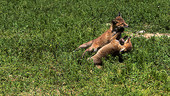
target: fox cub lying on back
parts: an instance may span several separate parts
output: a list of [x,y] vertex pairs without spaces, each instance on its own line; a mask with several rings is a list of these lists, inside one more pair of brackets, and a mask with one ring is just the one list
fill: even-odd
[[[112,36],[113,36],[118,32],[123,32],[124,30],[124,29],[122,30],[123,27],[128,27],[128,23],[127,25],[124,20],[120,15],[120,12],[119,15],[113,20],[112,20],[110,28],[104,33],[102,35],[95,39],[81,45],[75,50],[77,50],[81,48],[85,48],[89,47],[90,48],[86,49],[82,55],[82,58],[87,51],[89,52],[96,51],[105,45],[111,42],[112,38]],[[118,35],[116,39],[119,40],[121,36],[121,34]]]

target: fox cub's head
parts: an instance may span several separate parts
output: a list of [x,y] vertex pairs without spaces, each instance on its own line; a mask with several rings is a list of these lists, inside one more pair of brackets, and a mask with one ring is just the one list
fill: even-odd
[[121,27],[128,27],[128,25],[121,16],[120,13],[120,11],[118,15],[114,20],[113,19],[111,23],[116,27],[120,28]]
[[132,46],[131,39],[130,36],[125,42],[122,49],[121,48],[120,52],[128,52],[132,50]]

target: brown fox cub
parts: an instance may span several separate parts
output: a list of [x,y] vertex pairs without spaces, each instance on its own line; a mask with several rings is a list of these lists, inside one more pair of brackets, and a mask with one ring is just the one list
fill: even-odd
[[[113,40],[108,44],[104,46],[100,49],[98,51],[95,55],[88,59],[88,60],[91,59],[92,59],[95,65],[101,65],[102,63],[102,58],[107,56],[108,54],[112,54],[113,55],[119,53],[120,55],[120,52],[127,52],[131,51],[132,47],[131,39],[129,38],[124,42],[124,46],[123,44],[122,46],[118,40],[117,41],[115,37],[116,37],[115,35],[114,37],[115,39]],[[119,33],[115,34],[118,35],[119,35]]]
[[[109,43],[110,43],[112,36],[116,34],[118,32],[123,32],[124,30],[123,26],[124,27],[128,27],[128,23],[127,25],[124,20],[120,15],[120,12],[119,15],[113,20],[112,20],[110,28],[104,33],[102,35],[95,39],[81,45],[75,50],[77,50],[81,48],[85,48],[89,47],[90,48],[86,49],[82,55],[82,58],[87,51],[89,52],[96,51],[100,48]],[[119,40],[121,36],[121,34],[119,34],[119,36],[115,39]]]

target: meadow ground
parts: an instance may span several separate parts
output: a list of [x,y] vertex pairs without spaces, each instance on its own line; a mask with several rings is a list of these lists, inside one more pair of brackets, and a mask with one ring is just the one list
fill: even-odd
[[148,39],[141,37],[132,38],[133,50],[129,53],[123,54],[124,61],[122,63],[118,62],[118,57],[110,57],[107,59],[103,59],[104,63],[102,70],[96,68],[91,62],[87,62],[86,59],[95,53],[86,55],[84,59],[81,59],[81,55],[84,49],[74,52],[73,52],[79,45],[95,38],[99,36],[108,29],[107,23],[108,23],[117,16],[118,12],[121,12],[122,16],[129,25],[129,28],[125,29],[124,35],[128,32],[133,33],[144,29],[148,33],[170,33],[169,29],[170,23],[169,24],[170,17],[169,13],[170,5],[169,0],[142,0],[144,1],[136,0],[0,0],[0,77],[0,95],[109,95],[146,95],[169,95],[170,75],[170,40],[167,36],[159,37],[153,37]]

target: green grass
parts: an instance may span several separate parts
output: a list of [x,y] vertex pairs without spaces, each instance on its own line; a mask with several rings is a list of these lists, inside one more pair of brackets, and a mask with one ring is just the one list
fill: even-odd
[[102,70],[97,69],[91,62],[87,62],[86,59],[94,54],[89,54],[83,59],[80,58],[84,49],[76,52],[73,52],[78,46],[99,36],[108,29],[107,23],[108,23],[117,16],[118,12],[121,12],[122,16],[129,25],[130,27],[125,29],[125,31],[134,32],[144,30],[148,33],[170,33],[169,28],[170,25],[169,20],[170,16],[168,12],[170,8],[169,0],[146,0],[142,1],[138,0],[65,0],[1,0],[0,3],[0,76],[0,95],[88,95],[116,95],[114,96],[121,95],[169,95],[170,69],[169,71],[170,63],[170,39],[165,36],[158,38],[153,36],[151,39],[139,38],[132,38],[133,50],[129,53],[123,54],[124,62],[122,63],[118,62],[118,57],[109,57],[109,59],[103,59],[104,65]]

